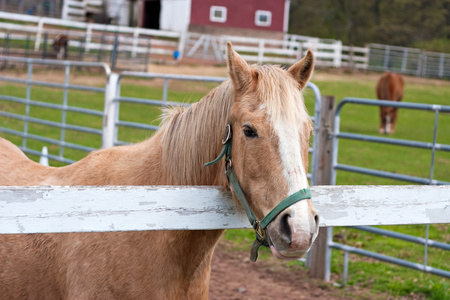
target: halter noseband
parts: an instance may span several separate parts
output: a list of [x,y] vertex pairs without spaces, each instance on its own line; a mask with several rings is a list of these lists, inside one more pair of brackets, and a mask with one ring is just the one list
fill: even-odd
[[289,196],[282,201],[264,217],[261,221],[256,218],[240,186],[232,165],[231,158],[232,134],[231,126],[229,123],[226,127],[226,131],[222,142],[223,146],[219,156],[214,160],[205,164],[206,167],[216,163],[221,160],[222,157],[225,156],[225,173],[229,181],[232,185],[236,195],[240,202],[256,234],[256,239],[252,244],[250,257],[251,261],[256,262],[258,255],[258,249],[262,246],[269,247],[269,242],[266,233],[266,228],[275,217],[284,210],[294,204],[302,200],[309,199],[311,198],[311,194],[310,189],[303,189]]

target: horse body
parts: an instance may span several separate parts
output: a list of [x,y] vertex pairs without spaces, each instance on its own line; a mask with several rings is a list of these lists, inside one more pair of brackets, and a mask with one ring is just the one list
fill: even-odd
[[[43,294],[45,298],[90,299],[99,297],[103,299],[119,298],[124,299],[201,299],[207,297],[210,267],[210,263],[214,247],[223,230],[213,231],[165,231],[51,234],[11,235],[0,236],[0,299],[29,298]],[[167,174],[168,168],[161,168],[163,153],[162,141],[164,130],[160,130],[150,139],[138,144],[99,150],[91,153],[85,158],[71,165],[58,168],[42,166],[28,159],[18,148],[8,141],[0,138],[0,163],[8,172],[0,174],[0,185],[181,185],[188,184],[178,175],[176,180]],[[221,185],[216,176],[190,176],[190,185]],[[215,171],[198,164],[199,169],[198,173],[205,172],[211,173]],[[190,152],[202,152],[195,149],[199,146],[194,144]],[[157,275],[165,270],[170,270],[166,276]],[[173,149],[171,158],[175,160]],[[220,140],[221,134],[215,140]]]
[[[211,240],[217,241],[222,232],[195,231],[186,233],[180,232],[161,232],[157,234],[153,232],[72,233],[68,234],[36,234],[24,236],[10,235],[2,238],[2,259],[1,294],[0,299],[92,299],[96,298],[107,299],[199,299],[207,297],[209,277],[209,266],[215,242],[211,246]],[[180,249],[187,251],[188,255],[180,255]],[[8,245],[14,245],[15,249],[10,249]],[[12,251],[20,248],[20,252]]]
[[[404,82],[402,76],[398,74],[392,73],[387,70],[380,78],[377,84],[376,90],[377,98],[381,100],[400,101],[402,100],[404,92]],[[394,133],[398,115],[398,108],[392,107],[380,106],[380,123],[379,132],[389,134]]]
[[[0,235],[0,299],[29,299],[42,294],[44,299],[90,299],[98,297],[104,299],[198,299],[207,298],[209,277],[210,263],[214,247],[223,230],[209,231],[165,231],[51,234]],[[164,185],[171,184],[170,177],[161,172],[160,160],[162,149],[159,145],[162,130],[152,138],[139,144],[95,151],[82,160],[64,167],[56,168],[42,166],[30,160],[15,146],[0,137],[0,162],[8,172],[0,175],[0,185]],[[197,183],[219,185],[217,181]],[[166,270],[170,270],[166,276],[157,275]]]
[[[204,163],[212,160],[220,153],[223,133],[226,124],[231,124],[233,130],[233,167],[252,208],[260,219],[292,192],[307,187],[306,173],[307,167],[309,135],[312,128],[304,106],[300,90],[305,86],[313,67],[313,59],[311,53],[287,71],[273,67],[249,67],[228,44],[228,59],[230,80],[223,83],[190,108],[176,108],[167,111],[160,130],[149,139],[138,144],[95,151],[74,164],[58,168],[42,166],[30,160],[13,144],[0,138],[0,185],[218,185],[231,190],[234,198],[236,197],[219,164],[205,168]],[[224,230],[164,231],[0,235],[0,299],[58,298],[71,299],[206,299],[208,295],[210,265],[214,247]],[[318,234],[318,216],[308,199],[287,208],[268,225],[267,230],[272,252],[277,258],[294,259],[305,254]]]

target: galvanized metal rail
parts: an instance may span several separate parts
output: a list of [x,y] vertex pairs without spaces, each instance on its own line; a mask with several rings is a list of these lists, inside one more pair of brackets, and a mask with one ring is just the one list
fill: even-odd
[[[14,113],[1,111],[0,116],[12,119],[23,121],[23,130],[19,131],[4,127],[0,127],[0,132],[20,136],[22,140],[21,150],[27,153],[46,157],[58,161],[66,163],[73,163],[75,161],[66,157],[63,149],[68,148],[89,152],[96,149],[94,148],[75,144],[65,141],[66,130],[72,130],[101,136],[103,130],[76,125],[67,124],[66,120],[67,112],[76,112],[103,118],[103,112],[91,109],[72,106],[68,102],[69,91],[74,90],[94,92],[104,94],[107,89],[93,86],[76,85],[68,83],[72,67],[90,67],[102,70],[106,79],[111,75],[111,69],[107,64],[82,62],[52,60],[28,58],[8,57],[0,55],[0,61],[4,60],[10,62],[26,64],[27,70],[26,79],[18,78],[13,78],[6,76],[0,76],[0,81],[11,83],[24,85],[26,93],[25,98],[16,97],[5,95],[0,95],[0,100],[17,103],[25,105],[25,115]],[[57,83],[45,81],[33,80],[33,71],[35,65],[53,66],[63,68],[65,73],[64,78],[64,83]],[[63,92],[62,104],[54,104],[42,101],[37,101],[31,97],[32,88],[37,86],[61,89]],[[31,107],[37,107],[55,109],[61,111],[61,121],[57,122],[31,117],[30,113]],[[59,139],[50,138],[30,133],[29,128],[30,123],[39,124],[60,129],[60,135]],[[43,154],[35,149],[31,149],[28,144],[29,139],[35,140],[59,146],[59,155],[47,154]]]
[[[413,103],[378,100],[359,98],[344,98],[339,103],[336,109],[334,124],[333,140],[332,177],[332,184],[336,185],[336,174],[337,170],[344,170],[363,174],[376,176],[422,184],[436,184],[434,185],[450,184],[450,182],[442,181],[433,179],[435,151],[450,151],[450,145],[437,144],[437,136],[438,120],[439,112],[450,112],[450,106]],[[426,143],[418,141],[411,141],[391,138],[379,137],[344,132],[340,132],[340,116],[342,108],[348,103],[375,106],[388,106],[407,109],[435,111],[435,117],[433,139],[433,143]],[[432,150],[430,173],[430,178],[423,178],[383,171],[342,164],[338,164],[338,147],[339,139],[348,139],[372,142],[396,145],[428,149]]]
[[[450,151],[450,145],[441,144],[437,143],[437,139],[438,117],[440,112],[450,112],[450,106],[388,101],[380,100],[357,98],[343,98],[336,108],[334,123],[334,130],[332,135],[333,141],[332,164],[332,184],[336,185],[336,172],[340,170],[403,181],[426,185],[449,185],[450,182],[433,179],[433,175],[436,151]],[[340,131],[340,121],[342,108],[347,104],[352,104],[376,106],[388,106],[409,109],[434,111],[435,115],[433,137],[433,142],[429,143],[381,137],[343,132]],[[419,177],[348,165],[338,163],[338,146],[339,139],[347,139],[387,144],[432,150],[429,178],[423,178]],[[342,284],[346,284],[348,273],[349,253],[353,253],[370,257],[379,260],[450,278],[450,271],[434,268],[427,265],[428,247],[438,247],[445,250],[450,250],[450,245],[429,240],[428,238],[429,230],[429,224],[427,224],[425,233],[426,237],[425,239],[378,228],[363,226],[358,226],[353,228],[377,234],[380,234],[424,245],[424,255],[423,264],[415,263],[401,259],[384,255],[334,242],[332,239],[333,235],[333,227],[327,227],[327,244],[325,268],[325,280],[330,280],[331,254],[331,248],[344,251],[344,266]],[[433,201],[438,200],[437,195]]]

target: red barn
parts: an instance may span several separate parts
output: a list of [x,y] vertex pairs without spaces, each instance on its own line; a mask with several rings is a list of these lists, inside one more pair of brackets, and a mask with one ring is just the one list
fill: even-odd
[[259,37],[281,37],[288,29],[289,12],[290,0],[191,0],[191,9],[189,30],[198,32],[209,33],[245,35],[249,35]]

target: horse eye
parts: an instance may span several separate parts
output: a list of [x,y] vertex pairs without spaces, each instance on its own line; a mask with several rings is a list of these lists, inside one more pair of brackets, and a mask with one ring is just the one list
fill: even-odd
[[245,136],[250,138],[254,138],[258,137],[258,135],[256,131],[252,128],[248,126],[244,126],[244,127],[243,131]]

